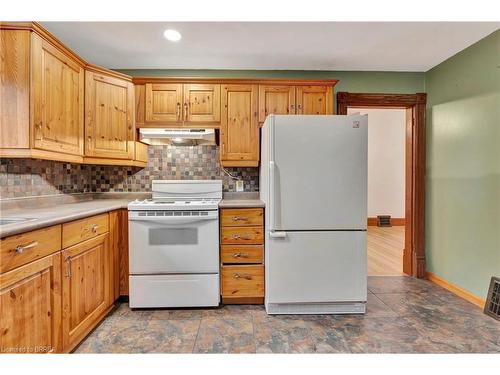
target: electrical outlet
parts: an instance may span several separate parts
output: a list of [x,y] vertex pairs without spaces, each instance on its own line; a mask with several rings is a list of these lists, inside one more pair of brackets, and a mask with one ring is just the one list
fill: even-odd
[[237,180],[236,183],[236,191],[239,192],[243,192],[244,190],[244,184],[242,180]]

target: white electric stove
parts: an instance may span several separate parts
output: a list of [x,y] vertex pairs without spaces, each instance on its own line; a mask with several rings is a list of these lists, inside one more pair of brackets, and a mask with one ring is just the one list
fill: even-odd
[[129,302],[132,308],[218,306],[220,300],[219,281],[219,222],[218,205],[222,197],[222,180],[155,180],[152,184],[152,199],[131,202],[128,206],[129,214]]

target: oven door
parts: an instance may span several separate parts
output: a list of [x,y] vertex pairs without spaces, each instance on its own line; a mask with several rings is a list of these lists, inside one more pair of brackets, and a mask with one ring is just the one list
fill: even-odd
[[218,211],[129,211],[129,266],[130,274],[134,275],[185,273],[219,273]]

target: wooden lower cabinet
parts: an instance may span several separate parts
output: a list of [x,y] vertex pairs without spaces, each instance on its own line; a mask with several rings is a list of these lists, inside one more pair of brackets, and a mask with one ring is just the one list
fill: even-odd
[[59,252],[37,260],[0,275],[0,353],[34,353],[57,352],[61,351],[61,287],[60,283],[61,277],[61,254]]
[[90,331],[102,318],[108,311],[112,303],[110,296],[111,291],[110,270],[111,272],[109,241],[109,234],[106,233],[75,245],[62,251],[62,266],[63,270],[62,281],[62,335],[64,351],[71,351]]
[[263,235],[264,223],[263,219],[264,210],[260,208],[225,208],[220,211],[221,225],[220,236],[221,244],[220,248],[221,270],[221,285],[222,303],[227,304],[262,304],[264,300],[264,267],[263,263],[264,255],[264,240]]

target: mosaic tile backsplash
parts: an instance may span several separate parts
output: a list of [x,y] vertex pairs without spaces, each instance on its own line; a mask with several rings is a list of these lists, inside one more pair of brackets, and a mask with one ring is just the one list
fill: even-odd
[[[146,168],[129,167],[82,165],[39,160],[21,159],[1,159],[0,170],[0,199],[10,198],[43,195],[95,192],[142,192],[151,190],[151,181],[155,179],[222,179],[224,192],[230,192],[235,191],[236,181],[222,171],[219,161],[218,146],[197,146],[193,147],[167,146],[148,146],[148,162]],[[226,168],[230,174],[244,182],[244,191],[251,192],[258,192],[259,173],[257,168],[240,168]]]

